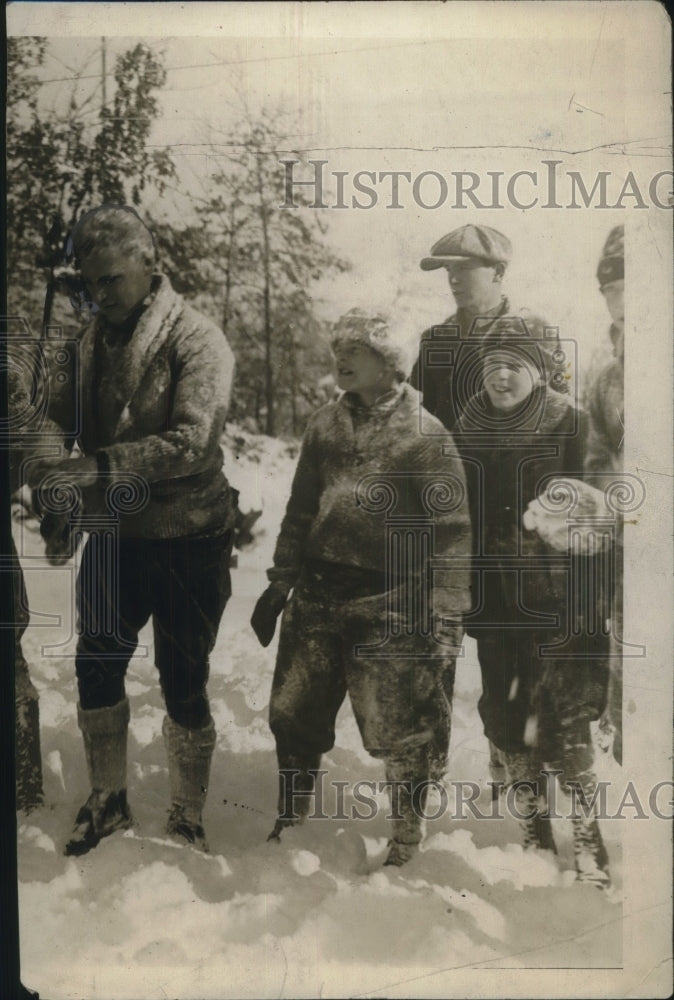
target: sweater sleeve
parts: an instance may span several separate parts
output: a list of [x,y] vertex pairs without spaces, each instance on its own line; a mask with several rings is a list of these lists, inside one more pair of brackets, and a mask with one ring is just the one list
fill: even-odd
[[150,483],[195,475],[207,468],[219,449],[219,442],[225,423],[234,369],[233,354],[224,336],[219,330],[195,323],[176,338],[174,365],[174,387],[171,410],[167,430],[128,441],[108,445],[101,452],[112,479],[124,477],[126,470],[133,469]]
[[295,585],[304,559],[307,538],[319,506],[322,487],[316,434],[315,421],[310,421],[304,436],[287,506],[275,547],[273,565],[267,572],[268,579],[288,591]]

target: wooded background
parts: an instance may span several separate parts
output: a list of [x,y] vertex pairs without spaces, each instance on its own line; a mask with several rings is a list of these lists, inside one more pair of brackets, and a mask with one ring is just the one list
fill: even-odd
[[[175,288],[220,324],[235,353],[238,365],[229,416],[249,429],[272,435],[301,433],[308,414],[329,397],[331,390],[327,323],[316,314],[312,294],[314,284],[332,272],[344,272],[350,265],[330,249],[325,224],[317,213],[301,211],[314,196],[298,186],[293,196],[298,209],[284,209],[284,175],[279,165],[279,149],[301,161],[301,153],[292,151],[293,123],[272,105],[253,115],[241,90],[232,94],[237,113],[233,127],[213,145],[218,164],[205,191],[181,190],[193,209],[184,223],[167,223],[156,210],[157,199],[179,183],[171,148],[154,148],[149,139],[160,109],[159,96],[168,79],[162,55],[140,41],[116,56],[111,67],[104,38],[96,55],[100,73],[85,68],[62,79],[45,79],[44,70],[50,44],[47,38],[9,38],[8,42],[7,145],[7,245],[9,314],[25,316],[37,336],[44,322],[44,303],[52,267],[62,265],[68,233],[84,211],[105,202],[133,205],[155,235],[161,266]],[[89,318],[86,309],[79,318],[65,297],[56,294],[49,308],[49,322],[71,332]],[[47,85],[61,82],[59,99],[47,107],[41,98]]]

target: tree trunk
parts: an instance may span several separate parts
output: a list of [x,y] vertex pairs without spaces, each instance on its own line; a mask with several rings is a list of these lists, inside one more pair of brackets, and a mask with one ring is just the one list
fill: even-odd
[[297,350],[297,345],[294,337],[291,333],[290,342],[291,349],[290,354],[291,400],[291,410],[292,432],[295,437],[297,435],[298,421],[297,401],[298,389]]
[[229,223],[229,239],[225,272],[225,294],[223,310],[223,331],[226,335],[228,330],[232,277],[232,270],[233,256],[235,244],[235,230],[234,225],[235,207],[233,202],[230,208]]
[[274,388],[272,364],[271,292],[270,257],[269,237],[260,158],[260,153],[256,153],[256,160],[260,216],[263,240],[263,264],[264,286],[263,292],[264,312],[265,377],[265,394],[266,410],[265,433],[270,436],[274,436],[275,431],[274,408]]

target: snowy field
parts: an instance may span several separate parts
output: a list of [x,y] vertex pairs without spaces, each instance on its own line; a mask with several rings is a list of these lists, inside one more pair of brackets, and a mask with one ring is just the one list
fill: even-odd
[[[553,821],[560,854],[523,853],[514,819],[452,818],[457,781],[480,781],[486,786],[477,804],[486,813],[490,807],[486,746],[476,709],[480,685],[473,641],[467,639],[457,673],[448,792],[449,810],[429,824],[423,851],[403,869],[383,868],[388,828],[385,797],[373,819],[352,818],[352,785],[360,779],[383,780],[383,766],[363,751],[348,701],[340,714],[336,747],[323,761],[330,779],[345,782],[344,811],[348,819],[315,820],[285,833],[281,843],[265,841],[275,819],[276,773],[273,741],[266,722],[276,642],[263,651],[248,624],[254,602],[266,584],[264,575],[289,491],[296,449],[277,441],[230,433],[225,444],[228,476],[241,491],[242,509],[263,509],[253,545],[240,553],[233,574],[234,595],[226,610],[212,662],[209,690],[218,737],[204,822],[211,846],[210,856],[175,844],[163,834],[168,807],[168,779],[161,725],[164,712],[153,664],[150,629],[141,636],[146,647],[130,664],[127,687],[131,708],[129,748],[129,797],[136,823],[131,831],[115,834],[83,858],[66,858],[62,852],[77,809],[89,792],[77,720],[72,605],[75,565],[46,569],[34,523],[14,522],[33,615],[24,647],[40,697],[46,804],[29,815],[19,815],[19,877],[22,982],[45,998],[80,1000],[351,996],[456,997],[457,970],[496,970],[504,997],[514,970],[540,969],[616,968],[622,965],[621,823],[603,823],[615,886],[610,895],[574,882],[569,820]],[[597,763],[601,778],[620,778],[620,769],[604,755]],[[332,811],[326,778],[325,812]]]

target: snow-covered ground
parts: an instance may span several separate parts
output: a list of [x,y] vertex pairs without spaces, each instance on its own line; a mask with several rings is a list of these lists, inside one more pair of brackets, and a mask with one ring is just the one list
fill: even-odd
[[[498,970],[505,997],[513,970],[535,969],[614,968],[622,965],[621,823],[604,823],[615,888],[610,895],[574,882],[569,820],[554,821],[560,856],[522,852],[514,819],[455,818],[456,781],[479,781],[486,786],[477,804],[484,813],[490,809],[486,744],[475,708],[480,687],[474,645],[467,639],[457,678],[446,810],[430,823],[422,852],[402,869],[382,868],[387,839],[386,799],[378,794],[378,813],[371,819],[352,818],[354,782],[383,779],[382,765],[363,751],[348,701],[340,713],[336,747],[323,761],[331,780],[345,782],[344,819],[315,820],[285,833],[281,843],[265,841],[275,818],[276,781],[274,748],[266,717],[276,645],[261,649],[248,624],[255,600],[266,584],[264,576],[289,490],[297,447],[240,433],[229,435],[225,444],[228,475],[241,492],[242,509],[263,508],[254,544],[239,554],[233,577],[234,595],[226,610],[212,662],[209,690],[218,736],[205,819],[211,854],[177,846],[163,834],[168,805],[168,778],[161,728],[163,708],[152,659],[152,631],[143,633],[145,648],[131,661],[127,686],[132,714],[129,745],[129,798],[136,822],[133,830],[113,835],[80,860],[62,854],[76,810],[89,792],[77,720],[72,605],[75,563],[59,569],[44,566],[39,536],[28,522],[15,523],[33,615],[24,646],[39,691],[46,799],[44,807],[19,818],[19,876],[22,981],[45,998],[76,1000],[350,996],[457,996],[457,970]],[[620,778],[613,760],[603,755],[598,762],[602,779]],[[325,812],[332,803],[326,779]]]

